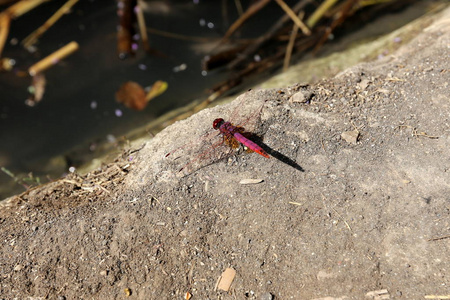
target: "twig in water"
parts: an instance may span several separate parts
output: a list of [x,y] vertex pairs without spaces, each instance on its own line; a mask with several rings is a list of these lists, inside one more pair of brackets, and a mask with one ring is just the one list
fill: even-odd
[[150,47],[147,33],[145,19],[142,10],[142,5],[141,0],[138,0],[138,3],[136,8],[136,12],[138,24],[144,49],[145,49],[146,53],[150,51]]
[[304,35],[310,35],[311,33],[311,31],[309,29],[301,20],[289,6],[282,0],[276,0],[276,1],[280,6],[292,20],[302,31]]
[[[294,24],[293,29],[290,35],[288,44],[286,48],[286,52],[284,60],[283,69],[283,71],[286,71],[288,69],[290,62],[290,61],[292,54],[293,49],[295,44],[295,40],[297,36],[299,27],[298,26],[297,24]],[[304,13],[302,10],[299,14],[299,18],[302,19],[304,15]]]
[[51,54],[33,65],[28,69],[29,75],[33,76],[47,69],[57,63],[64,58],[71,54],[77,50],[78,50],[79,46],[77,42],[72,41],[68,44]]
[[34,31],[29,35],[22,41],[22,45],[26,48],[28,48],[32,46],[39,38],[42,35],[52,26],[65,14],[72,8],[72,6],[76,4],[79,0],[69,0],[48,19],[44,24]]
[[49,0],[28,0],[26,1],[20,1],[13,5],[12,5],[5,10],[4,13],[8,14],[12,19],[16,18],[26,13],[41,4],[48,1]]
[[336,0],[327,0],[320,5],[308,19],[306,23],[306,24],[309,28],[313,28],[322,16],[338,1]]
[[242,14],[240,18],[233,23],[227,31],[222,39],[222,42],[226,41],[236,30],[240,27],[252,16],[257,12],[260,10],[270,2],[270,0],[260,0],[252,5],[246,10],[244,14]]
[[8,14],[2,13],[0,15],[0,57],[3,50],[4,46],[6,42],[7,37],[9,33],[9,30],[11,18]]

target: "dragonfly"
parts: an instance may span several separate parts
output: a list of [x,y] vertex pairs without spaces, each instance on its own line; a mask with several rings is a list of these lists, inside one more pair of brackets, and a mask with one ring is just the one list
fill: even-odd
[[[216,118],[212,123],[212,129],[202,136],[196,143],[201,145],[188,148],[189,144],[184,145],[166,154],[165,157],[169,157],[179,150],[184,149],[187,154],[192,158],[185,164],[177,171],[183,173],[183,175],[187,175],[205,166],[213,163],[230,155],[238,149],[243,148],[247,152],[254,152],[266,158],[270,158],[269,154],[256,142],[256,135],[248,131],[243,127],[250,119],[254,119],[258,117],[263,105],[261,105],[259,109],[248,117],[247,119],[239,124],[231,121],[225,121],[224,118]],[[242,107],[238,104],[237,109]]]
[[224,138],[228,144],[233,145],[234,143],[233,138],[246,147],[251,150],[267,158],[270,158],[266,151],[265,151],[257,144],[245,136],[247,134],[243,127],[235,126],[230,122],[225,122],[223,118],[218,118],[213,121],[213,128],[220,131]]

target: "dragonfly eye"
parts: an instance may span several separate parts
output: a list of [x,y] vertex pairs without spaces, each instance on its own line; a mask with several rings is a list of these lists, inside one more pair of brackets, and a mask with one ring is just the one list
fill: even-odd
[[215,119],[213,123],[213,127],[214,129],[218,129],[223,123],[225,121],[221,118],[217,118],[219,119]]

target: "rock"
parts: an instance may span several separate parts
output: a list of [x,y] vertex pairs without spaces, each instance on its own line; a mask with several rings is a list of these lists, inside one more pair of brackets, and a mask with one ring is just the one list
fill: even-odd
[[291,96],[290,101],[294,103],[305,103],[309,101],[312,98],[313,94],[312,92],[308,91],[300,91]]
[[23,268],[24,267],[20,264],[19,264],[14,267],[14,271],[21,271]]
[[295,103],[302,103],[306,102],[305,97],[303,93],[303,92],[299,91],[301,92],[298,92],[291,97],[291,101]]
[[269,292],[262,294],[259,298],[259,300],[273,300],[274,298],[274,296],[270,293]]
[[359,131],[355,130],[351,131],[347,131],[342,133],[341,136],[343,139],[349,143],[354,144],[356,144],[358,140],[359,135]]

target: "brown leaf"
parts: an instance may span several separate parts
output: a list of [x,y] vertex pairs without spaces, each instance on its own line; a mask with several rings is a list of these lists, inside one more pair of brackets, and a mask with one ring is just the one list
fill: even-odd
[[128,81],[121,86],[119,90],[115,94],[117,102],[122,103],[129,108],[140,111],[144,109],[147,105],[146,94],[143,88],[136,82]]

